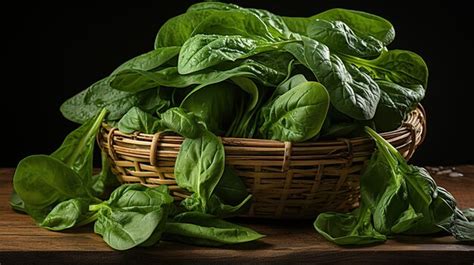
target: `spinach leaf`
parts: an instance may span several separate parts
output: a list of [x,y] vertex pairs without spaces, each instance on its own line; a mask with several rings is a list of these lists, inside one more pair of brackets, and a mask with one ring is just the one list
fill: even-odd
[[50,156],[46,155],[34,155],[24,158],[18,165],[13,179],[14,189],[24,203],[24,208],[28,214],[32,216],[38,223],[42,222],[57,204],[69,199],[78,198],[83,198],[94,200],[92,193],[92,188],[90,187],[92,171],[92,159],[95,137],[108,110],[103,109],[95,118],[88,121],[72,132],[66,137],[62,145],[54,152]]
[[13,190],[10,196],[9,203],[12,208],[13,209],[17,211],[26,213],[25,207],[25,203],[24,202],[17,193],[14,189]]
[[144,54],[138,56],[127,61],[121,65],[112,72],[112,75],[123,70],[130,69],[137,69],[147,71],[155,69],[161,66],[179,54],[181,47],[177,46],[170,47],[165,47],[153,50]]
[[253,78],[268,86],[275,86],[287,76],[292,59],[292,56],[284,52],[271,52],[259,54],[247,59],[220,65],[218,69],[208,69],[190,74],[186,75],[179,75],[177,67],[170,67],[162,70],[151,72],[132,69],[121,71],[111,76],[109,82],[111,87],[117,90],[135,93],[159,86],[167,86],[181,88],[197,84],[201,86],[195,87],[195,91],[207,85],[218,83],[236,76]]
[[[304,75],[300,74],[296,74],[279,84],[270,97],[264,103],[262,99],[261,108],[258,110],[257,117],[254,117],[253,125],[255,126],[259,125],[260,127],[263,123],[263,117],[269,116],[270,111],[271,107],[275,100],[277,98],[287,92],[291,89],[302,83],[307,82],[307,80]],[[242,136],[248,136],[252,137],[254,134],[245,134]],[[241,134],[236,134],[239,136]],[[244,125],[247,126],[249,125]]]
[[241,178],[237,174],[233,168],[226,166],[223,174],[215,189],[214,193],[223,201],[228,204],[235,205],[240,203],[247,198],[249,194],[246,186]]
[[226,132],[230,125],[241,101],[245,101],[245,93],[235,85],[229,82],[222,82],[205,86],[197,90],[195,89],[187,95],[180,106],[195,115],[206,124],[208,130],[216,134],[222,134]]
[[200,23],[194,29],[191,34],[193,36],[200,34],[206,34],[229,35],[229,36],[236,35],[261,41],[269,40],[272,41],[274,39],[268,28],[261,19],[254,15],[253,14],[245,13],[239,10],[234,10],[232,11],[214,11]]
[[119,121],[117,125],[118,129],[122,132],[127,133],[132,133],[137,131],[149,134],[153,134],[158,131],[163,129],[159,119],[146,112],[142,111],[139,107],[132,107]]
[[423,98],[425,94],[425,91],[422,85],[410,85],[402,86],[388,81],[380,80],[376,80],[377,83],[381,90],[381,96],[374,118],[375,125],[378,131],[389,131],[398,128],[406,117],[416,106]]
[[[152,112],[170,103],[160,98],[158,89],[141,92],[136,94],[118,91],[110,87],[110,78],[106,77],[69,99],[62,104],[60,109],[64,117],[74,122],[83,123],[93,117],[103,108],[107,108],[109,112],[107,120],[118,120],[131,108],[135,106],[139,106],[143,109]],[[136,57],[126,62],[117,68],[111,75],[112,77],[117,73],[128,70],[147,71],[155,70],[160,66],[164,64],[179,53],[180,47],[166,47],[149,52]],[[156,87],[155,85],[142,90]]]
[[314,82],[305,82],[298,85],[276,99],[271,105],[268,112],[263,113],[264,124],[260,127],[260,132],[265,138],[283,141],[289,141],[298,142],[307,140],[319,133],[327,113],[329,105],[329,96],[325,88],[321,84]]
[[190,7],[186,13],[170,19],[160,28],[155,40],[155,48],[174,46],[182,46],[188,39],[197,34],[239,35],[256,39],[265,40],[276,40],[288,37],[289,31],[282,19],[265,10],[242,8],[236,5],[218,3],[199,3]]
[[41,222],[45,216],[44,214],[38,215],[33,213],[37,213],[43,209],[47,212],[48,208],[62,201],[73,198],[85,198],[89,197],[89,191],[87,186],[82,177],[63,162],[51,156],[45,155],[32,155],[21,160],[16,169],[13,180],[14,188],[21,199],[24,201],[26,212],[32,216],[37,222]]
[[93,203],[93,201],[89,199],[79,198],[73,198],[59,203],[51,210],[45,218],[39,225],[44,228],[55,231],[59,231],[87,224],[96,220],[97,216],[90,212],[89,211],[89,205]]
[[159,131],[172,131],[188,138],[196,138],[200,136],[203,129],[200,120],[192,113],[188,113],[182,108],[176,107],[168,109],[163,113],[159,114],[160,118],[155,117],[148,113],[141,110],[137,107],[133,107],[126,113],[118,123],[117,126],[119,130],[125,133],[131,133],[137,131],[150,134],[153,134]]
[[241,9],[241,7],[235,4],[229,3],[217,2],[205,1],[207,2],[202,2],[193,4],[189,6],[186,12],[198,11],[207,10],[236,10]]
[[67,100],[61,105],[60,109],[64,117],[74,122],[82,124],[95,116],[105,107],[108,111],[107,120],[111,121],[120,119],[128,110],[134,106],[140,106],[151,98],[157,98],[158,90],[150,90],[139,93],[131,93],[117,90],[110,87],[108,78],[104,78],[76,95]]
[[182,46],[192,35],[194,29],[204,20],[211,15],[216,12],[213,10],[203,10],[199,12],[188,12],[174,17],[170,19],[163,24],[159,30],[155,39],[154,47],[157,49],[164,47],[177,46]]
[[342,60],[361,68],[366,72],[374,79],[386,80],[401,85],[421,85],[425,88],[427,87],[428,75],[428,69],[426,64],[420,56],[412,52],[403,50],[392,50],[383,52],[378,58],[372,60],[368,60],[351,56],[341,55]]
[[243,200],[234,205],[227,204],[215,194],[212,194],[205,204],[203,202],[197,194],[193,193],[191,196],[182,201],[180,205],[188,211],[198,212],[203,213],[210,214],[214,215],[218,217],[229,217],[237,215],[239,212],[243,211],[252,197],[249,193]]
[[225,157],[223,145],[215,135],[205,130],[199,138],[193,139],[186,138],[182,144],[177,157],[174,171],[177,184],[181,187],[195,193],[197,197],[201,202],[204,209],[206,209],[209,200],[224,171],[225,163]]
[[[241,89],[245,91],[249,94],[250,98],[247,103],[245,108],[242,108],[242,111],[239,116],[237,116],[235,123],[232,130],[228,131],[227,135],[231,135],[233,137],[237,137],[252,138],[257,131],[257,121],[260,110],[268,95],[271,91],[267,88],[259,84],[258,86],[250,79],[243,77],[236,77],[231,80],[238,85]],[[292,63],[290,63],[289,68],[291,67]]]
[[[167,186],[163,185],[153,188],[146,187],[139,184],[121,185],[112,193],[108,201],[95,205],[91,205],[89,209],[92,211],[97,211],[97,221],[95,222],[94,231],[102,236],[105,242],[114,249],[121,250],[126,250],[142,244],[146,241],[146,245],[152,245],[158,242],[162,231],[164,230],[169,208],[174,199],[168,194]],[[154,242],[147,241],[153,236]]]
[[216,65],[225,60],[234,61],[243,57],[250,57],[259,45],[258,41],[249,38],[245,38],[237,35],[233,36],[219,35],[202,35],[201,34],[189,38],[182,46],[178,61],[178,72],[181,74],[188,74],[194,72]]
[[242,180],[231,167],[226,166],[223,174],[214,191],[206,205],[204,206],[196,193],[193,194],[182,202],[181,204],[186,210],[212,214],[213,215],[221,217],[227,217],[235,215],[242,210],[246,209],[245,207],[252,197],[248,192],[246,187]]
[[390,44],[394,40],[395,36],[395,32],[394,28],[390,22],[383,18],[379,16],[361,11],[352,10],[346,9],[336,8],[334,9],[330,9],[314,16],[314,18],[327,20],[330,21],[341,21],[348,25],[352,29],[358,34],[364,36],[372,36],[386,45]]
[[187,138],[194,139],[200,137],[204,129],[199,118],[195,114],[190,112],[186,112],[183,108],[179,107],[169,108],[166,112],[160,114],[160,123],[163,129],[175,132]]
[[178,72],[181,74],[188,74],[214,66],[225,61],[235,61],[239,59],[244,59],[256,54],[269,51],[278,50],[284,45],[292,41],[276,42],[270,42],[258,41],[251,38],[247,38],[237,35],[204,35],[200,34],[192,37],[185,42],[182,47],[179,55],[178,66]]
[[457,240],[462,241],[474,241],[474,208],[469,208],[461,210],[457,209],[456,208],[455,217],[449,225],[444,228],[448,229]]
[[331,103],[336,109],[349,116],[355,119],[362,120],[367,120],[373,118],[380,96],[380,90],[377,84],[371,77],[357,68],[349,64],[345,64],[337,55],[331,53],[327,46],[314,40],[307,38],[303,38],[303,44],[298,43],[290,44],[285,48],[293,54],[298,61],[310,69],[314,74],[320,83],[324,85],[327,89],[331,98]]
[[395,36],[395,31],[391,23],[383,18],[375,15],[360,11],[337,8],[334,8],[320,13],[308,18],[294,17],[283,17],[284,21],[290,30],[300,34],[305,35],[307,31],[308,25],[316,19],[320,19],[333,22],[336,21],[340,21],[348,25],[356,33],[361,36],[367,37],[371,36],[380,41],[386,46],[392,42]]
[[[192,5],[188,8],[187,12],[210,10],[222,10],[231,11],[224,14],[220,13],[215,13],[209,16],[213,18],[209,20],[217,19],[217,21],[211,24],[206,21],[208,20],[203,21],[194,32],[203,33],[212,33],[226,35],[238,35],[247,36],[248,33],[250,37],[262,37],[268,40],[283,38],[287,38],[290,33],[288,28],[283,20],[280,16],[277,16],[266,10],[250,8],[243,8],[234,4],[221,3],[215,2],[212,3],[205,2]],[[202,24],[206,24],[205,31],[200,31],[196,30],[200,29]],[[213,32],[217,29],[224,28],[219,32]],[[243,23],[238,20],[243,19]],[[261,25],[262,22],[264,26]]]
[[99,130],[103,120],[107,113],[107,109],[102,109],[96,116],[95,118],[89,120],[67,135],[62,144],[58,149],[51,154],[51,156],[60,160],[66,165],[79,174],[77,175],[82,178],[84,183],[89,183],[92,176],[93,153],[95,142],[95,137]]
[[371,36],[358,36],[346,23],[339,21],[328,21],[320,19],[315,19],[308,24],[307,29],[307,34],[309,37],[322,43],[329,47],[331,51],[354,56],[356,57],[369,58],[378,56],[385,48],[384,44],[380,41]]
[[294,75],[277,86],[268,102],[271,102],[278,97],[289,91],[291,89],[295,87],[300,84],[308,81],[303,74],[297,74],[295,75]]
[[328,240],[339,245],[359,245],[383,242],[386,240],[386,236],[378,232],[373,226],[371,222],[372,220],[371,210],[366,208],[362,206],[349,214],[347,214],[328,212],[319,214],[314,223],[315,230]]
[[211,215],[195,212],[185,212],[176,216],[166,224],[165,233],[166,239],[173,240],[181,242],[207,246],[216,246],[241,243],[257,240],[264,236],[251,229],[228,222]]

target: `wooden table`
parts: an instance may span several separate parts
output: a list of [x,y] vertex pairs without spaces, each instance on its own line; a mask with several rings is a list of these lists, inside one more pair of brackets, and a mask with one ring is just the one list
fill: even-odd
[[[19,264],[138,264],[143,262],[157,264],[245,264],[365,264],[369,263],[392,264],[412,264],[416,263],[431,264],[474,264],[474,244],[459,244],[451,236],[423,237],[402,236],[394,240],[389,240],[384,244],[367,247],[340,247],[328,242],[316,233],[310,221],[277,221],[236,219],[234,221],[251,227],[268,236],[258,242],[223,248],[207,248],[162,241],[158,246],[146,249],[142,248],[121,252],[110,249],[99,236],[93,233],[93,226],[88,226],[66,232],[54,232],[38,228],[30,217],[13,211],[7,203],[12,188],[11,184],[13,169],[0,169],[0,265]],[[435,178],[438,184],[448,189],[455,197],[461,207],[474,207],[474,166],[463,166],[456,169],[465,176],[454,178],[446,176]]]

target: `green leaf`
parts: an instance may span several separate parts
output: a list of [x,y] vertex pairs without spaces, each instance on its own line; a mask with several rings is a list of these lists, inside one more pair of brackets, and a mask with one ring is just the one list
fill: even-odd
[[307,38],[303,38],[303,44],[289,44],[286,48],[289,52],[293,54],[297,60],[311,70],[320,83],[326,87],[331,98],[332,105],[339,111],[355,119],[362,120],[367,120],[373,118],[380,96],[380,89],[373,79],[365,73],[350,64],[346,64],[336,55],[331,53],[327,46],[314,40]]
[[321,19],[333,22],[336,21],[340,21],[348,25],[353,31],[362,36],[371,36],[380,41],[386,45],[390,44],[393,40],[395,36],[395,30],[390,22],[383,18],[372,14],[360,11],[338,8],[331,9],[307,18],[295,17],[283,17],[283,19],[291,31],[304,35],[305,35],[309,24],[316,19]]
[[329,96],[325,88],[321,84],[314,82],[306,82],[298,85],[276,99],[271,106],[268,113],[263,113],[264,123],[260,129],[260,133],[266,138],[284,141],[301,142],[310,139],[319,133],[327,113],[329,105]]
[[374,118],[375,125],[378,131],[390,131],[398,128],[408,115],[417,105],[423,98],[425,94],[425,91],[422,85],[411,85],[401,86],[388,81],[378,80],[377,83],[381,90],[381,96]]
[[287,76],[292,59],[292,56],[285,52],[269,52],[260,54],[247,59],[234,62],[227,62],[219,66],[219,69],[208,69],[190,74],[186,75],[180,75],[176,67],[172,67],[157,71],[151,72],[130,69],[119,72],[111,76],[109,82],[111,87],[118,90],[136,93],[153,87],[162,86],[181,88],[193,85],[200,85],[193,90],[197,90],[205,86],[221,82],[233,77],[247,77],[255,79],[268,86],[275,86]]
[[453,221],[450,225],[449,230],[456,239],[460,241],[473,242],[474,240],[474,208],[469,208],[461,210],[458,209],[456,212],[455,217]]
[[247,13],[240,10],[235,10],[231,11],[214,11],[193,29],[192,35],[195,36],[200,34],[215,35],[236,35],[261,41],[266,40],[273,40],[273,37],[269,31],[269,29],[262,20],[253,14]]
[[[46,155],[32,155],[21,160],[16,169],[13,180],[14,188],[27,207],[27,212],[31,215],[28,207],[33,210],[38,209],[45,209],[57,203],[68,199],[82,197],[89,197],[89,193],[88,188],[82,177],[63,162],[53,157]],[[36,219],[36,221],[43,221]]]
[[180,205],[181,206],[188,211],[193,211],[202,213],[211,214],[222,218],[234,216],[245,209],[252,196],[253,195],[248,194],[245,198],[235,205],[227,204],[220,199],[216,194],[212,194],[210,198],[204,203],[202,199],[196,194],[198,193],[194,193],[189,197],[188,197],[181,202]]
[[264,236],[251,229],[228,222],[215,217],[211,215],[195,212],[185,212],[176,216],[166,224],[165,234],[167,239],[207,246],[218,246],[222,245],[243,243],[258,240]]
[[339,245],[359,245],[384,242],[386,240],[386,236],[378,232],[373,226],[371,222],[371,210],[362,208],[354,210],[352,213],[345,214],[341,213],[333,213],[331,212],[319,214],[314,223],[315,230],[328,240]]
[[157,49],[151,51],[133,58],[127,61],[121,65],[112,72],[112,75],[118,72],[128,69],[136,69],[146,71],[152,70],[157,68],[169,61],[174,57],[178,55],[181,48],[180,46],[174,46],[170,47],[165,47]]
[[242,8],[236,5],[217,3],[199,3],[190,7],[186,13],[169,19],[160,29],[155,40],[155,48],[173,46],[182,46],[188,39],[197,34],[241,35],[241,36],[264,40],[272,40],[286,38],[289,34],[288,28],[281,18],[265,10]]
[[295,75],[294,75],[277,86],[277,87],[274,91],[270,100],[268,101],[271,101],[282,95],[287,92],[291,89],[299,85],[300,84],[308,81],[303,74],[297,74]]
[[287,38],[290,33],[285,23],[281,17],[277,16],[266,10],[249,8],[243,8],[233,4],[213,2],[214,3],[198,3],[193,5],[188,8],[188,12],[205,11],[213,10],[216,11],[228,11],[226,12],[216,12],[210,15],[196,27],[193,33],[210,33],[224,35],[239,35],[247,37],[260,38],[270,40],[283,38]]
[[364,58],[377,57],[385,48],[384,44],[380,41],[371,36],[358,36],[348,25],[341,21],[328,21],[320,19],[315,19],[308,24],[307,29],[307,36],[324,44],[330,48],[331,52],[335,52]]
[[189,93],[181,103],[181,107],[192,113],[205,123],[209,131],[220,135],[226,132],[235,116],[237,109],[241,102],[245,100],[245,93],[235,85],[229,82],[223,82],[206,86],[199,89],[195,89]]
[[[107,108],[109,112],[107,120],[119,120],[131,107],[138,106],[145,110],[153,112],[159,107],[168,103],[161,99],[157,89],[135,94],[115,90],[110,87],[110,78],[106,77],[69,99],[62,104],[60,109],[65,118],[78,123],[83,123],[93,117],[103,108]],[[126,62],[117,68],[111,75],[112,77],[117,73],[124,71],[148,71],[155,70],[160,66],[164,64],[179,53],[180,47],[166,47],[149,52],[136,57]],[[143,88],[142,90],[156,87],[156,86]]]
[[215,135],[209,132],[205,131],[200,138],[192,139],[186,138],[183,142],[179,151],[176,161],[174,173],[178,186],[192,192],[195,192],[197,197],[202,201],[203,208],[206,208],[206,205],[212,194],[224,171],[225,163],[225,157],[223,145]]
[[237,35],[202,35],[201,34],[192,37],[185,42],[182,47],[179,55],[178,66],[178,72],[181,74],[188,74],[214,66],[226,61],[235,61],[239,59],[244,59],[259,53],[276,50],[278,50],[284,45],[291,42],[290,41],[280,42],[270,42],[258,41],[251,38],[247,38]]
[[[260,96],[261,101],[260,104],[261,108],[254,114],[257,117],[252,117],[254,121],[253,122],[253,126],[257,127],[257,123],[260,127],[264,116],[268,116],[270,112],[271,107],[275,100],[275,99],[289,91],[291,89],[302,83],[307,82],[307,80],[304,75],[298,74],[291,77],[279,84],[272,94],[268,100],[267,98],[265,103],[263,100],[264,96]],[[234,136],[241,137],[247,137],[251,138],[254,134],[247,134],[237,134]],[[242,128],[243,127],[249,127],[248,124],[243,124]],[[259,128],[255,128],[256,131]]]
[[228,217],[235,216],[240,213],[244,211],[244,209],[248,209],[249,203],[252,198],[252,196],[253,195],[249,194],[239,202],[235,204],[227,204],[216,195],[211,196],[211,200],[208,204],[208,208],[205,213],[209,213],[215,215],[219,217]]
[[150,90],[135,94],[117,90],[110,87],[108,78],[104,78],[67,100],[61,105],[60,109],[64,117],[74,122],[82,124],[91,119],[105,107],[108,111],[107,120],[111,121],[120,119],[128,110],[134,106],[139,106],[150,98],[156,98],[158,91],[156,90]]
[[[161,233],[164,229],[169,208],[174,199],[168,194],[167,186],[163,185],[158,187],[152,188],[146,187],[139,184],[132,184],[130,185],[123,185],[116,189],[111,195],[109,200],[101,204],[91,206],[90,211],[98,211],[98,218],[94,227],[94,231],[102,236],[105,242],[114,249],[121,250],[126,250],[142,244],[146,241],[146,245],[154,245],[160,238]],[[153,236],[153,242],[147,241]]]
[[370,75],[373,79],[386,80],[403,86],[406,85],[421,85],[425,88],[427,87],[428,77],[428,69],[426,64],[420,56],[412,52],[403,50],[392,50],[383,52],[379,57],[372,60],[368,60],[350,56],[341,55],[341,58],[345,61],[354,65],[362,69]]
[[242,8],[236,4],[219,2],[210,1],[206,1],[204,2],[196,3],[189,6],[186,12],[200,11],[207,10],[237,10]]
[[17,193],[14,189],[13,190],[10,196],[9,203],[12,208],[13,209],[20,212],[24,212],[26,213],[25,207],[25,203],[24,202]]
[[[95,137],[108,110],[103,109],[96,117],[86,122],[67,136],[60,147],[50,155],[34,155],[24,158],[18,165],[13,179],[14,189],[19,197],[24,203],[24,208],[28,214],[34,218],[38,223],[42,222],[57,204],[69,199],[76,199],[85,198],[88,200],[93,200],[91,183],[92,167],[92,160]],[[50,224],[57,229],[62,229],[71,224],[70,220],[68,224]],[[65,212],[61,210],[56,210],[53,214],[56,220],[61,213]],[[45,226],[50,227],[49,223]]]
[[227,217],[234,216],[245,209],[252,196],[248,192],[246,187],[241,178],[229,167],[225,167],[224,173],[223,173],[221,178],[209,200],[203,206],[203,202],[196,193],[193,194],[181,202],[181,206],[185,208],[188,211],[192,211],[210,214],[220,217]]
[[93,153],[95,142],[95,137],[97,134],[104,118],[107,113],[107,109],[102,109],[95,117],[89,120],[67,135],[62,144],[58,149],[51,154],[51,156],[62,161],[82,178],[84,183],[89,183],[92,176]]
[[128,133],[132,133],[136,131],[145,133],[149,134],[153,134],[163,129],[159,119],[146,112],[142,111],[139,107],[133,107],[118,121],[118,128],[121,132]]
[[190,12],[179,15],[172,18],[165,22],[161,27],[156,36],[154,45],[155,49],[164,47],[177,46],[181,46],[192,36],[193,30],[209,16],[215,12],[212,10],[205,10],[200,12]]
[[86,224],[95,221],[96,217],[92,212],[89,212],[89,205],[93,202],[89,199],[82,199],[74,198],[62,202],[56,205],[51,211],[39,225],[44,228],[55,231],[59,231],[67,229],[73,227]]
[[390,22],[383,18],[379,16],[361,11],[352,10],[339,8],[331,9],[313,16],[318,19],[322,19],[330,21],[341,21],[348,25],[352,29],[358,34],[366,36],[372,36],[386,45],[390,44],[394,40],[395,36],[395,32],[394,28]]
[[168,109],[165,113],[160,114],[160,123],[163,129],[172,131],[181,135],[184,137],[192,139],[198,138],[202,135],[203,129],[198,118],[195,114],[190,112],[186,112],[184,108],[178,107]]
[[215,189],[214,193],[224,202],[231,205],[235,205],[240,203],[246,199],[249,194],[246,186],[243,181],[231,167],[226,166],[223,174]]

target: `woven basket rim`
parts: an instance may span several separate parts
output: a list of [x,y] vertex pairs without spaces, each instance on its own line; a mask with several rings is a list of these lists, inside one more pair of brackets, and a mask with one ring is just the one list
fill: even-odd
[[[419,103],[416,108],[409,113],[406,119],[402,122],[401,126],[394,130],[377,133],[384,138],[401,133],[406,130],[412,130],[413,126],[409,119],[413,112],[418,111],[422,116],[420,120],[422,120],[423,132],[420,144],[424,141],[426,134],[427,126],[426,113],[424,107]],[[356,137],[343,137],[324,139],[316,138],[318,139],[302,142],[292,142],[292,146],[304,146],[310,144],[317,144],[330,145],[343,143],[347,141],[356,142],[363,142],[370,141],[370,136],[358,136]],[[167,137],[172,137],[177,140],[183,140],[186,138],[173,132],[165,131],[156,132],[155,134],[149,134],[141,132],[128,133],[124,133],[118,130],[118,128],[103,122],[102,127],[109,129],[116,129],[115,133],[126,135],[133,135],[136,137],[153,138],[159,135],[160,138]],[[281,141],[268,139],[254,138],[243,138],[235,137],[217,136],[224,142],[253,141],[264,143],[271,145],[278,144],[285,144],[291,141]]]

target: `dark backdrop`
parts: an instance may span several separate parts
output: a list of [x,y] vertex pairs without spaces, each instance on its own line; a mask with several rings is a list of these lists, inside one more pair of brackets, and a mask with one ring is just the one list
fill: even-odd
[[[169,18],[185,11],[188,5],[196,1],[175,1],[166,2],[166,8],[160,1],[120,4],[86,4],[65,6],[48,4],[36,5],[18,4],[10,8],[3,8],[2,34],[8,48],[2,53],[3,67],[2,79],[1,116],[2,147],[0,166],[14,166],[22,157],[36,153],[50,153],[60,144],[65,135],[77,126],[60,115],[59,106],[63,101],[109,73],[125,60],[152,49],[155,35],[161,25]],[[472,80],[474,76],[472,27],[468,22],[473,19],[468,8],[452,1],[427,1],[423,4],[414,5],[417,1],[290,1],[234,1],[242,6],[264,8],[278,14],[292,16],[306,16],[335,7],[341,7],[362,10],[383,16],[395,26],[397,36],[390,48],[408,49],[420,54],[428,64],[430,71],[429,85],[426,97],[423,102],[428,114],[428,133],[425,141],[416,154],[413,161],[420,165],[445,165],[474,163],[472,132],[468,127],[473,120]]]

